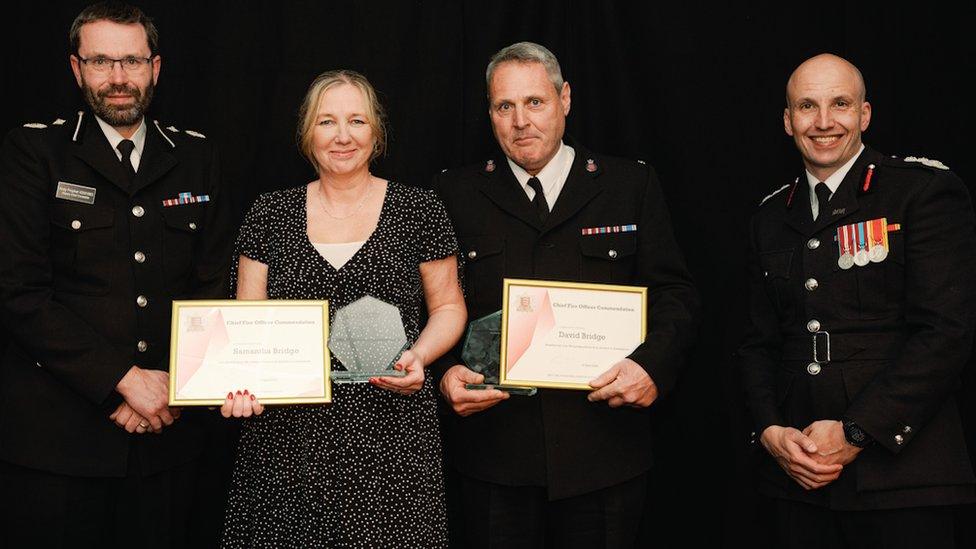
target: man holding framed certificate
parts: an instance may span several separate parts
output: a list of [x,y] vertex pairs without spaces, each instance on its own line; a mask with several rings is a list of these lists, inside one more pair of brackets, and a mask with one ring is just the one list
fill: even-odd
[[[513,395],[496,389],[472,390],[466,387],[486,383],[483,376],[463,364],[457,351],[440,360],[440,391],[457,415],[444,425],[449,461],[460,474],[461,530],[466,546],[632,547],[644,505],[647,472],[651,465],[649,405],[672,388],[695,333],[699,299],[673,234],[657,175],[647,164],[594,154],[563,134],[570,107],[570,90],[552,53],[537,44],[522,42],[497,52],[487,68],[489,112],[501,154],[477,166],[442,172],[434,183],[451,216],[461,245],[469,319],[481,319],[503,308],[501,382],[540,388],[536,396]],[[624,349],[612,363],[600,364],[607,355],[599,347]],[[612,288],[625,290],[614,303]],[[572,376],[564,386],[553,376]],[[593,351],[597,360],[579,359]],[[593,376],[578,375],[592,366]],[[587,294],[598,287],[606,295]]]

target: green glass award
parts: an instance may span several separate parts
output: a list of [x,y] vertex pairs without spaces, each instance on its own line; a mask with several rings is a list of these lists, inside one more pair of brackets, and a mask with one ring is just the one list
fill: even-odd
[[533,387],[524,387],[499,385],[502,310],[496,312],[473,321],[469,324],[463,345],[461,358],[463,363],[470,369],[484,376],[484,384],[465,384],[466,389],[479,390],[496,389],[517,395],[533,396],[538,390]]

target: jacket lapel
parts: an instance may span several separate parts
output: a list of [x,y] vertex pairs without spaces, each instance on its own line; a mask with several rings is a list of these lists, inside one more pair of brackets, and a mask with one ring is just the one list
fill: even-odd
[[587,171],[587,165],[592,158],[590,152],[571,140],[568,140],[575,151],[575,157],[570,172],[548,219],[543,231],[551,230],[570,219],[595,197],[603,191],[603,187],[595,181],[602,173],[602,167],[593,162],[593,171]]
[[140,161],[140,165],[135,177],[131,192],[133,194],[155,182],[173,168],[179,162],[170,150],[175,148],[171,142],[163,137],[157,124],[147,118],[146,120],[147,128],[146,141]]
[[118,187],[124,192],[128,192],[127,177],[119,159],[90,111],[84,111],[81,122],[82,126],[78,131],[73,145],[74,149],[74,154],[110,182]]
[[481,190],[488,198],[504,211],[538,230],[543,227],[539,217],[521,186],[516,179],[504,155],[497,155],[498,160],[492,161],[479,172],[486,178]]
[[866,147],[852,166],[828,203],[819,205],[819,214],[817,220],[813,221],[810,197],[810,191],[805,172],[800,177],[793,204],[787,219],[787,223],[798,231],[807,236],[811,236],[821,231],[828,226],[839,224],[841,220],[853,214],[859,210],[859,202],[860,188],[869,164],[877,164],[880,159],[880,154],[873,150]]
[[872,149],[865,147],[826,206],[821,206],[818,218],[812,225],[811,234],[820,231],[828,226],[839,224],[841,220],[852,215],[859,210],[859,198],[867,167],[870,164],[878,165],[881,155]]

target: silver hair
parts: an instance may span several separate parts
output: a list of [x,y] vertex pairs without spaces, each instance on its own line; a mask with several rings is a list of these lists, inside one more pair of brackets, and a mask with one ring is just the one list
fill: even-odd
[[543,46],[532,42],[518,42],[500,50],[492,56],[486,70],[486,84],[490,100],[490,86],[494,72],[499,65],[506,62],[517,62],[526,63],[537,62],[543,65],[557,93],[561,93],[564,82],[558,60],[552,52]]

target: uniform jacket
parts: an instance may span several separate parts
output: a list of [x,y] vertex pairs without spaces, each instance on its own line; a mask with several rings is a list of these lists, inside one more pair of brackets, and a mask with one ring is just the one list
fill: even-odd
[[[740,350],[742,373],[758,436],[769,425],[793,426],[801,430],[815,420],[850,418],[876,440],[846,467],[839,480],[824,489],[805,492],[763,452],[762,489],[768,494],[840,509],[874,509],[957,503],[972,500],[974,476],[968,458],[954,395],[972,346],[976,271],[976,238],[970,197],[961,181],[947,169],[884,156],[866,147],[828,203],[820,206],[819,220],[813,222],[806,176],[766,200],[751,221],[749,332]],[[883,261],[842,269],[836,233],[839,226],[881,218],[893,229],[889,234],[889,253]]]
[[[9,340],[0,357],[0,459],[28,467],[74,476],[118,476],[126,474],[130,443],[135,445],[143,473],[162,470],[194,457],[206,435],[195,411],[189,410],[161,435],[129,435],[107,418],[121,401],[114,387],[132,365],[167,370],[172,299],[223,297],[233,229],[228,223],[228,205],[219,188],[220,174],[212,145],[200,134],[169,129],[147,117],[146,139],[138,172],[130,188],[121,164],[90,111],[80,111],[76,117],[47,126],[33,124],[11,131],[4,140],[0,161],[0,317]],[[95,189],[93,205],[58,197],[59,181]],[[209,197],[209,201],[164,207],[163,200],[178,198],[180,193]]]
[[[663,395],[673,388],[695,333],[699,299],[672,233],[668,211],[654,170],[645,164],[595,154],[570,141],[576,152],[570,174],[544,225],[500,153],[491,163],[441,173],[434,183],[456,228],[464,264],[463,274],[469,318],[476,319],[501,309],[503,281],[505,277],[647,286],[649,309],[646,341],[629,356],[647,370]],[[547,486],[551,499],[565,498],[613,485],[645,472],[651,465],[650,409],[610,408],[605,402],[590,403],[585,391],[543,389],[534,397],[514,396],[485,411],[463,418],[452,414],[445,425],[449,458],[461,473],[498,484]],[[582,228],[636,224],[638,231],[582,236]],[[441,359],[442,367],[460,363],[458,351]]]

